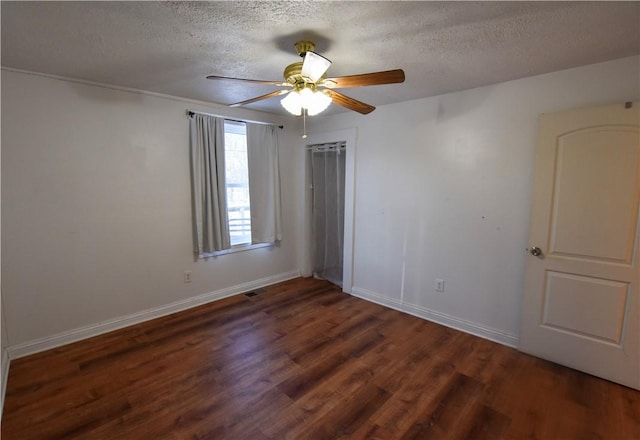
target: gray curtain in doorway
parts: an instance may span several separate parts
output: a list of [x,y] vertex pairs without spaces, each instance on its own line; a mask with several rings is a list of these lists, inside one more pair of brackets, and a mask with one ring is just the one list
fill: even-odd
[[343,272],[344,205],[345,157],[345,142],[311,146],[311,156],[313,199],[313,254],[313,270],[314,276],[328,280],[333,283],[342,286]]

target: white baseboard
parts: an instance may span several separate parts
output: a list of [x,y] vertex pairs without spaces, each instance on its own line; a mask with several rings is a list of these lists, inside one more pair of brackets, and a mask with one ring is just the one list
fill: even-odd
[[446,314],[423,307],[388,298],[380,294],[357,287],[353,287],[352,291],[352,295],[396,310],[458,330],[514,348],[518,348],[518,336]]
[[298,277],[299,271],[290,271],[222,289],[180,301],[86,326],[54,335],[11,346],[7,348],[9,359],[15,359],[46,350],[140,323],[205,304],[211,302],[259,288]]
[[2,365],[0,375],[1,373],[1,379],[0,402],[0,418],[3,413],[3,409],[5,397],[9,368],[10,361],[7,349],[3,349],[1,356],[2,356],[1,365]]

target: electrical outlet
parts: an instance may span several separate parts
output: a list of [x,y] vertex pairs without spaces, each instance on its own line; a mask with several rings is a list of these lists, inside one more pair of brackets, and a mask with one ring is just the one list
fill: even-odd
[[444,292],[445,289],[444,284],[445,283],[443,279],[436,279],[435,282],[435,290],[438,292]]
[[184,283],[190,283],[192,280],[192,271],[188,270],[185,270],[183,276],[184,274]]

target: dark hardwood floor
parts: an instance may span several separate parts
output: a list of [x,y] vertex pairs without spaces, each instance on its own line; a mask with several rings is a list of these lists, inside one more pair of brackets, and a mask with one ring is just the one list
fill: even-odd
[[330,439],[640,439],[640,392],[520,353],[516,350],[352,297],[326,282],[310,279],[297,279],[263,289],[256,297],[241,295],[11,362],[1,431],[3,439],[233,439],[250,440],[273,439],[319,440]]

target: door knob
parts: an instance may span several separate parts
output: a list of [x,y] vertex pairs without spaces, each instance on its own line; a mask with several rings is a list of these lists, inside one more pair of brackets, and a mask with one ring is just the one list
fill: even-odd
[[538,247],[534,246],[530,248],[529,252],[534,256],[540,256],[542,253],[541,249]]

